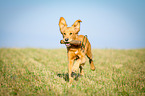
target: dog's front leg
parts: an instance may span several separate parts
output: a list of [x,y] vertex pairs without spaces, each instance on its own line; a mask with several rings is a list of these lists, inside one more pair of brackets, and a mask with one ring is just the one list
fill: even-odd
[[74,60],[70,58],[69,59],[68,69],[69,75],[69,82],[71,83],[73,80],[72,76],[71,78],[72,73],[72,69]]
[[68,62],[69,60],[68,68],[69,80],[70,84],[73,80],[72,76],[71,78],[72,73],[72,69],[74,61],[74,54],[73,53],[69,51],[68,54]]

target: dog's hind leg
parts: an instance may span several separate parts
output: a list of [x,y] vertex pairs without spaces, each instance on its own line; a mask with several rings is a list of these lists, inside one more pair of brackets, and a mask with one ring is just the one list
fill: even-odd
[[79,68],[80,68],[80,72],[82,76],[84,74],[83,71],[83,67],[81,67],[85,65],[85,60],[86,62],[85,58],[83,59],[77,59],[74,64],[72,70],[72,72],[76,72],[78,69]]
[[85,65],[86,59],[85,58],[85,54],[81,51],[78,53],[75,54],[79,57],[78,58],[73,66],[73,72],[76,72],[78,69],[80,65]]
[[93,58],[91,50],[91,46],[90,43],[87,49],[86,54],[89,59],[89,61],[91,69],[92,70],[93,70],[94,72],[95,68],[93,61]]
[[80,74],[83,76],[84,75],[84,71],[82,65],[79,66],[80,70]]
[[76,72],[78,69],[81,62],[81,59],[77,59],[74,64],[72,70],[74,72]]

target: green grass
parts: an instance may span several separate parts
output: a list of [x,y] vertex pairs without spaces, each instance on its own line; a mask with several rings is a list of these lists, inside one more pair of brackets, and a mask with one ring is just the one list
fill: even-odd
[[24,49],[17,49],[15,48],[11,49],[7,49],[1,48],[0,51],[0,96],[11,95],[49,95],[58,95],[71,96],[69,95],[78,96],[82,96],[86,95],[90,96],[95,95],[93,96],[111,95],[109,96],[116,95],[123,96],[134,95],[136,96],[145,95],[145,49],[125,50],[102,49],[93,49],[94,63],[96,67],[96,71],[91,71],[89,65],[88,60],[84,67],[84,71],[85,75],[77,77],[72,84],[69,83],[67,77],[68,70],[67,65],[68,65],[67,54],[66,49],[56,49],[52,50],[44,49],[34,49],[30,48]]

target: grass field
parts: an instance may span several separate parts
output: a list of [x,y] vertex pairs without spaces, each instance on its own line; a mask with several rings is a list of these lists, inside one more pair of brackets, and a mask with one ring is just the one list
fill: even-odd
[[93,96],[111,95],[109,96],[116,95],[122,95],[122,96],[126,95],[145,96],[145,49],[125,50],[102,49],[93,49],[94,63],[96,67],[96,71],[91,71],[88,60],[84,67],[84,71],[85,75],[76,77],[72,84],[69,83],[67,77],[68,70],[67,67],[68,63],[67,58],[66,49],[31,49],[33,48],[19,49],[14,48],[12,49],[7,49],[1,48],[0,51],[0,96],[13,95],[51,95],[58,95],[71,96],[69,95],[82,96],[86,95],[90,96],[95,95]]

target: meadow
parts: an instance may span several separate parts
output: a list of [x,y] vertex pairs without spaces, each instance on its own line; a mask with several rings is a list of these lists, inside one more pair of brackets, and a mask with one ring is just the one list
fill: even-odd
[[26,95],[32,96],[30,95],[36,96],[34,95],[42,96],[40,95],[47,96],[55,95],[60,96],[98,96],[117,96],[115,95],[124,96],[145,96],[145,49],[118,50],[114,49],[93,49],[94,64],[96,68],[95,72],[90,70],[90,66],[87,59],[87,61],[84,67],[84,71],[85,75],[80,77],[79,70],[75,79],[71,85],[68,81],[68,66],[67,53],[66,49],[45,49],[23,48],[1,48],[0,51],[0,96],[17,95],[21,96]]

